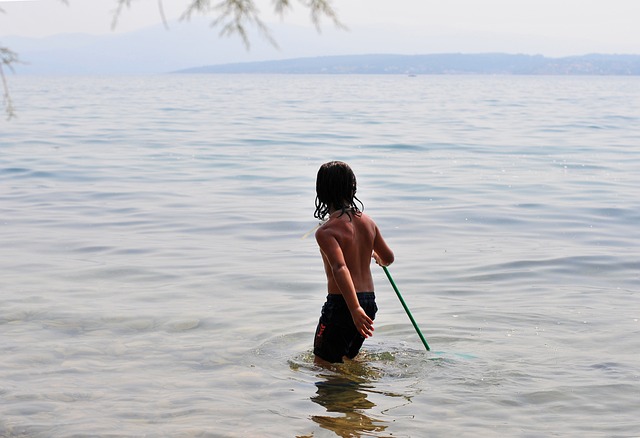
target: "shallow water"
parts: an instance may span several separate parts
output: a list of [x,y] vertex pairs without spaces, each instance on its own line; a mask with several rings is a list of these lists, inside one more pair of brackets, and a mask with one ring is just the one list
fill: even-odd
[[[9,77],[19,117],[0,128],[0,429],[2,437],[281,436],[318,437],[525,436],[640,436],[639,297],[640,273],[640,149],[640,79],[616,77],[160,76],[69,78]],[[300,239],[312,227],[315,174],[321,163],[334,159],[349,161],[358,176],[360,197],[397,255],[390,271],[433,351],[426,352],[382,272],[374,269],[379,307],[375,332],[357,362],[325,369],[314,366],[311,351],[313,333],[325,294],[322,269],[314,238]]]

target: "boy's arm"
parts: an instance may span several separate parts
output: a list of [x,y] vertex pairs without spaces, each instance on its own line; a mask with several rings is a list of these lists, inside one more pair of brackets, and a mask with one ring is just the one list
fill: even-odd
[[375,232],[376,232],[374,240],[373,248],[373,252],[372,256],[378,265],[383,266],[388,266],[393,263],[395,258],[393,252],[387,244],[379,230],[376,225]]
[[343,253],[336,238],[327,230],[319,229],[316,233],[316,240],[330,267],[335,281],[342,294],[349,309],[356,328],[360,334],[366,338],[373,335],[373,323],[359,303],[356,292],[350,272],[346,264]]

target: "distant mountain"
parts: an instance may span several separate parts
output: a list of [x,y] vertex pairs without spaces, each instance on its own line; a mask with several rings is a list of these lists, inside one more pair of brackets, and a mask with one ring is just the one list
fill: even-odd
[[495,53],[487,54],[446,54],[404,55],[382,54],[301,58],[274,61],[252,62],[215,65],[180,70],[175,73],[205,74],[218,73],[312,74],[484,74],[545,75],[640,75],[640,55],[605,55],[597,54],[556,58],[551,58],[538,55],[518,55]]
[[[239,37],[220,37],[217,29],[212,29],[208,18],[198,17],[187,22],[175,21],[169,23],[170,31],[159,25],[128,32],[97,35],[79,34],[64,34],[38,38],[0,36],[0,45],[14,50],[25,63],[15,65],[16,74],[59,75],[90,74],[161,74],[174,71],[203,73],[224,72],[296,73],[459,74],[470,73],[499,74],[638,74],[638,56],[598,55],[558,58],[523,55],[505,55],[505,53],[543,53],[548,56],[563,56],[567,54],[621,51],[637,52],[637,43],[631,40],[628,45],[611,46],[590,41],[529,37],[518,35],[460,31],[455,29],[390,25],[350,26],[349,32],[324,25],[320,34],[313,28],[278,22],[268,24],[279,47],[274,47],[253,28],[247,33],[252,46],[247,50]],[[350,55],[369,52],[397,55]],[[411,55],[421,53],[442,53],[438,55]],[[190,68],[200,65],[209,67]]]

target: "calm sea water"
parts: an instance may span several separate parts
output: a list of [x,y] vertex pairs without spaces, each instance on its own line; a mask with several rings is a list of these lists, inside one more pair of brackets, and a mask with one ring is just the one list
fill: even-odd
[[[0,124],[0,437],[209,437],[640,436],[640,79],[612,77],[197,76],[52,78],[9,77],[19,118]],[[321,163],[335,158],[349,162],[358,176],[360,197],[397,255],[390,271],[433,351],[426,352],[382,271],[374,267],[379,308],[375,333],[356,362],[324,370],[312,365],[312,337],[325,295],[323,272],[314,238],[300,238],[313,227],[314,176]]]

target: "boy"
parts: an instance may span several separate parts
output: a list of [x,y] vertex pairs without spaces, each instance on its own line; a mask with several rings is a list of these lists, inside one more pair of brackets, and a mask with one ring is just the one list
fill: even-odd
[[322,165],[318,172],[316,186],[315,217],[326,222],[316,231],[315,236],[320,249],[327,278],[328,295],[316,331],[314,343],[314,352],[317,363],[328,362],[332,363],[341,362],[346,358],[353,359],[358,353],[365,339],[373,334],[373,322],[377,309],[375,301],[374,288],[370,267],[372,257],[380,266],[389,266],[394,260],[394,255],[383,238],[375,222],[355,205],[356,200],[364,210],[364,205],[356,196],[356,178],[350,167],[345,162],[333,161]]

